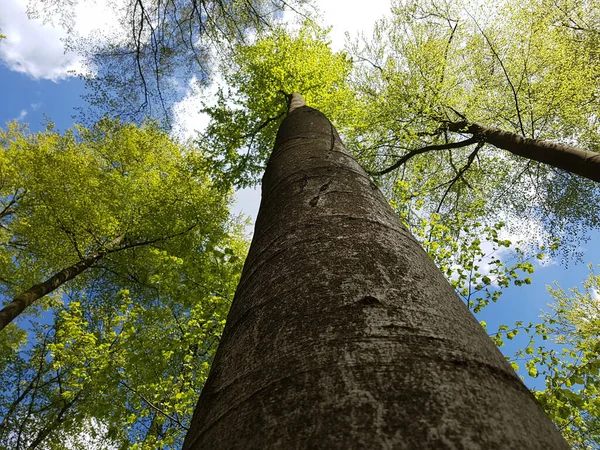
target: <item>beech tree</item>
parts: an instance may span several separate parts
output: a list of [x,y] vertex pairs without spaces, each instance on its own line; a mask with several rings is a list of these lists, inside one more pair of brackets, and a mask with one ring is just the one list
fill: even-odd
[[14,124],[0,134],[2,141],[0,168],[2,179],[2,262],[0,276],[4,280],[3,294],[14,299],[0,311],[0,328],[4,327],[32,303],[102,261],[104,266],[118,273],[125,267],[140,263],[146,247],[160,248],[170,240],[199,232],[209,238],[223,233],[222,225],[227,217],[226,196],[214,187],[206,175],[198,168],[194,169],[194,155],[185,156],[183,148],[171,141],[166,134],[151,124],[141,129],[131,125],[122,125],[117,121],[103,120],[92,129],[78,128],[78,135],[69,131],[62,135],[49,129],[45,132],[29,135]]
[[323,114],[304,105],[299,94],[292,95],[289,114],[280,127],[263,179],[263,194],[252,244],[213,365],[198,404],[183,449],[222,448],[354,447],[437,448],[451,445],[456,447],[565,449],[569,446],[423,249],[403,226],[379,190],[343,146],[335,128]]
[[[32,304],[0,333],[0,448],[90,448],[90,440],[99,442],[100,448],[175,445],[181,441],[208,368],[226,316],[246,248],[235,221],[228,219],[228,192],[217,189],[201,166],[202,155],[189,151],[151,123],[142,128],[105,119],[90,130],[79,126],[76,131],[59,133],[51,129],[32,134],[16,123],[1,131],[0,174],[1,209],[0,232],[2,296],[10,308],[15,302]],[[45,296],[43,280],[50,278],[53,292]]]
[[[384,153],[378,160],[377,151],[369,152],[368,148],[382,136],[371,135],[370,105],[361,102],[343,74],[351,72],[351,64],[344,54],[335,54],[327,47],[326,34],[312,24],[307,24],[297,34],[277,33],[261,38],[254,45],[239,49],[235,61],[225,71],[226,87],[220,93],[221,99],[217,106],[206,109],[213,119],[200,143],[211,142],[206,151],[213,153],[213,166],[218,172],[241,173],[255,173],[259,171],[275,129],[284,113],[283,95],[296,87],[307,89],[313,102],[329,112],[355,144],[354,153],[367,166],[385,160]],[[501,246],[512,247],[511,242],[499,236],[505,224],[501,222],[490,223],[489,212],[500,209],[497,205],[490,205],[486,196],[494,189],[502,189],[501,184],[492,175],[491,168],[496,167],[506,174],[506,160],[502,158],[489,158],[487,168],[474,159],[466,182],[456,175],[450,182],[445,181],[457,165],[444,153],[445,162],[430,155],[453,148],[450,142],[437,149],[424,146],[423,157],[411,155],[409,168],[403,166],[401,174],[408,173],[398,180],[391,178],[383,180],[382,187],[393,196],[391,202],[403,223],[407,224],[468,305],[476,314],[491,301],[497,301],[503,289],[511,285],[529,284],[534,267],[521,252],[523,259],[511,267],[481,249],[483,239]],[[559,245],[554,241],[534,256],[543,260],[545,251],[555,251]],[[446,195],[451,201],[452,209],[435,210]],[[499,346],[502,342],[496,334],[507,335],[504,328],[497,332],[490,330]],[[479,268],[486,263],[492,265],[486,274]],[[435,191],[436,184],[445,187],[449,189]],[[463,190],[451,189],[456,181]],[[507,338],[512,338],[517,332],[511,329]],[[383,131],[387,123],[382,120],[379,125]],[[465,185],[476,192],[470,194]],[[522,279],[518,271],[525,273]]]
[[[532,222],[541,223],[544,238],[560,236],[564,250],[572,249],[584,231],[600,223],[598,209],[586,207],[590,202],[595,204],[600,195],[597,120],[598,114],[597,87],[600,76],[597,61],[597,46],[600,26],[597,2],[585,2],[533,0],[472,5],[467,2],[450,0],[439,2],[394,2],[391,15],[377,23],[373,37],[354,44],[350,53],[360,67],[355,71],[354,87],[368,111],[368,128],[349,137],[363,164],[374,174],[383,175],[387,183],[407,182],[413,192],[426,192],[429,209],[448,217],[480,199],[485,203],[485,215],[503,215],[513,230]],[[399,207],[407,212],[422,197],[418,195],[408,204],[398,201]],[[402,197],[404,188],[387,191],[393,196]]]
[[61,26],[69,33],[65,49],[81,54],[90,72],[79,74],[86,82],[88,107],[80,111],[81,119],[93,123],[106,114],[139,123],[149,116],[168,126],[172,120],[172,103],[181,97],[186,85],[192,79],[194,84],[206,87],[214,72],[213,67],[215,58],[236,43],[251,40],[252,34],[271,27],[285,10],[297,10],[306,0],[249,0],[225,2],[221,0],[112,0],[108,2],[119,24],[110,29],[96,30],[92,36],[79,36],[76,31],[74,9],[76,5],[90,0],[49,0],[41,2],[31,0],[28,6],[29,17],[45,19]]

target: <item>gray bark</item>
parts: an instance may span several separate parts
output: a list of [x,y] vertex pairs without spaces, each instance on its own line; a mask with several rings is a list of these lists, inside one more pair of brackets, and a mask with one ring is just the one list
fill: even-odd
[[107,254],[113,252],[115,247],[124,239],[122,235],[107,245],[106,249],[93,253],[74,264],[61,270],[51,277],[41,283],[35,285],[20,294],[7,304],[0,310],[0,332],[9,324],[28,307],[37,300],[54,291],[67,282],[73,279],[85,271]]
[[568,449],[566,442],[435,265],[398,219],[377,187],[343,146],[336,131],[324,114],[302,105],[289,114],[281,126],[263,180],[262,200],[251,247],[211,372],[198,403],[183,449],[487,449]]
[[543,140],[526,138],[514,133],[476,123],[462,122],[449,123],[449,130],[456,132],[465,132],[477,137],[494,146],[508,151],[516,155],[552,166],[600,183],[600,153],[594,152],[563,144]]

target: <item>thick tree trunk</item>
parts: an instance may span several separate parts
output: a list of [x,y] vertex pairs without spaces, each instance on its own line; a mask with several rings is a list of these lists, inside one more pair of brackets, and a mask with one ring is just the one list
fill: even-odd
[[473,135],[496,147],[506,150],[516,155],[552,166],[595,181],[600,182],[600,153],[589,151],[574,147],[542,140],[526,138],[514,133],[476,123],[463,122],[449,123],[449,130],[456,132],[465,132]]
[[567,444],[533,397],[415,239],[403,227],[377,187],[344,148],[334,127],[322,113],[305,106],[294,109],[281,125],[263,180],[263,195],[251,248],[211,372],[195,411],[183,449],[414,449],[568,449]]
[[113,252],[123,239],[123,235],[110,243],[105,250],[93,253],[80,261],[68,267],[63,269],[48,279],[28,289],[17,296],[0,311],[0,331],[6,327],[11,322],[29,306],[37,300],[59,288],[63,284],[71,280],[82,273],[103,257],[108,253]]

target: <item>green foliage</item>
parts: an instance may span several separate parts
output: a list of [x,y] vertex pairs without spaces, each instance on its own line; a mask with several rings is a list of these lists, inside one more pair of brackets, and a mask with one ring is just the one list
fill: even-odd
[[199,172],[190,171],[192,160],[186,154],[186,150],[169,140],[168,136],[151,124],[142,129],[106,120],[90,130],[82,128],[60,135],[49,128],[46,132],[29,135],[15,123],[0,133],[1,150],[0,157],[0,194],[3,202],[0,277],[4,280],[3,295],[15,295],[122,236],[124,253],[114,253],[101,262],[107,270],[113,270],[144,250],[137,248],[149,243],[160,248],[165,241],[193,230],[202,232],[209,236],[220,230],[227,214],[225,197],[212,187],[207,176]]
[[346,83],[352,65],[345,54],[332,52],[327,41],[327,31],[307,20],[299,31],[289,32],[282,28],[276,28],[250,45],[237,47],[232,57],[222,69],[226,87],[219,89],[217,96],[217,104],[204,110],[212,119],[199,144],[212,158],[212,171],[226,174],[231,181],[243,185],[253,182],[261,171],[272,148],[276,132],[287,111],[286,98],[294,92],[300,92],[308,104],[322,111],[342,130],[347,129],[355,124],[357,111],[354,95]]
[[535,393],[544,408],[576,448],[592,448],[600,445],[600,434],[597,421],[600,416],[600,398],[598,394],[600,387],[600,347],[598,340],[600,333],[600,276],[594,274],[590,265],[590,274],[583,284],[583,292],[574,287],[569,295],[558,286],[548,289],[554,300],[551,313],[545,315],[542,330],[548,334],[556,344],[564,348],[560,351],[536,348],[532,354],[533,358],[529,362],[530,371],[546,376],[546,390]]
[[[579,449],[591,449],[600,447],[600,437],[598,418],[600,414],[600,398],[598,394],[600,386],[600,346],[597,341],[600,334],[600,277],[594,273],[590,264],[590,274],[583,284],[583,290],[574,287],[568,294],[557,285],[547,289],[555,301],[550,306],[552,311],[542,314],[543,321],[538,324],[518,322],[512,327],[504,325],[491,337],[499,345],[503,345],[504,338],[511,339],[521,332],[528,341],[527,345],[516,353],[512,362],[516,370],[522,368],[529,377],[535,378],[542,377],[545,381],[545,389],[534,392],[539,402],[573,447]],[[518,363],[524,363],[520,368]]]
[[[387,168],[411,151],[432,145],[443,145],[465,140],[464,135],[448,131],[448,122],[466,119],[497,127],[531,138],[556,140],[594,150],[598,148],[597,120],[599,116],[596,87],[600,78],[597,48],[599,23],[596,4],[592,2],[529,0],[525,2],[501,2],[472,4],[466,1],[449,0],[442,2],[395,2],[391,17],[378,23],[372,41],[354,44],[351,53],[356,62],[352,85],[367,109],[368,131],[348,134],[350,147],[357,147],[361,163],[375,171]],[[559,235],[565,249],[575,252],[575,246],[584,229],[600,225],[599,210],[585,206],[600,199],[600,190],[596,184],[484,145],[479,149],[474,144],[459,149],[433,150],[414,156],[381,182],[394,183],[398,178],[408,183],[412,190],[423,192],[432,212],[463,212],[479,201],[485,201],[485,216],[502,214],[509,230],[527,233],[530,222],[542,223],[542,241]]]
[[[20,353],[23,369],[15,371],[16,361],[9,368],[12,385],[28,386],[35,381],[35,388],[8,416],[8,429],[18,430],[30,439],[40,433],[36,423],[50,424],[44,443],[59,448],[75,435],[86,433],[92,423],[102,424],[102,435],[118,448],[136,445],[148,449],[179,444],[184,435],[217,345],[239,274],[245,246],[232,241],[226,253],[216,250],[204,267],[189,267],[199,272],[183,279],[184,293],[179,280],[168,280],[168,269],[164,268],[151,289],[131,282],[133,290],[99,292],[94,290],[70,292],[71,301],[58,311],[54,324],[40,329],[32,349]],[[162,254],[163,264],[172,266],[170,271],[177,272],[194,256],[178,258]],[[60,424],[53,423],[61,408],[68,405],[68,413]],[[32,405],[41,411],[28,418],[26,412]],[[35,355],[43,356],[43,364],[35,365]],[[15,437],[9,434],[4,436],[6,444]],[[13,392],[9,399],[14,402],[18,392]],[[211,276],[201,273],[209,268],[212,272]]]
[[228,195],[213,186],[208,176],[199,168],[200,155],[176,143],[151,123],[141,128],[105,119],[92,129],[81,128],[61,135],[49,127],[46,132],[29,135],[15,123],[1,133],[0,174],[2,202],[2,259],[0,274],[6,281],[2,294],[8,298],[120,236],[124,237],[121,250],[109,254],[80,277],[64,285],[44,306],[51,309],[29,327],[22,318],[0,333],[0,379],[3,389],[0,395],[0,447],[21,448],[43,444],[44,448],[90,448],[89,438],[103,448],[153,448],[178,445],[182,439],[221,333],[247,248],[238,225],[228,219]]
[[[89,423],[100,423],[105,429],[104,433],[116,447],[135,446],[151,449],[164,446],[180,446],[218,343],[240,271],[245,245],[231,241],[226,253],[215,249],[210,262],[205,262],[203,267],[192,267],[200,273],[184,278],[184,293],[178,280],[168,280],[169,270],[166,266],[147,293],[134,284],[134,289],[105,294],[106,298],[89,298],[85,292],[72,293],[74,299],[60,311],[53,326],[45,331],[51,336],[46,346],[46,362],[40,378],[48,383],[48,394],[36,397],[36,404],[50,401],[59,394],[63,402],[77,399],[69,410],[68,419],[59,427],[54,428],[46,439],[58,446],[77,430],[87,429]],[[180,273],[180,266],[188,264],[193,255],[185,255],[181,258],[163,255],[163,264],[172,266],[170,271]],[[35,421],[18,422],[23,417],[13,413],[15,430],[31,426]],[[57,409],[50,408],[43,414],[44,422],[50,422]],[[209,264],[213,274],[203,274]],[[60,373],[60,382],[52,378]]]
[[[595,2],[532,0],[517,3],[509,1],[475,5],[467,1],[448,0],[443,2],[417,1],[395,2],[391,17],[379,22],[372,42],[353,46],[357,57],[367,65],[357,73],[362,81],[363,94],[372,97],[372,113],[382,118],[394,113],[403,119],[392,125],[389,120],[375,122],[402,139],[425,131],[436,132],[442,121],[458,117],[454,111],[458,111],[472,121],[478,121],[533,138],[552,139],[575,139],[583,146],[583,132],[593,130],[597,109],[595,88],[600,72],[598,66],[590,63],[597,60],[597,33],[593,28],[599,24]],[[570,22],[578,17],[591,29],[586,31],[575,29]]]
[[[405,224],[410,228],[414,237],[420,241],[427,252],[474,314],[478,313],[491,302],[497,302],[506,288],[531,283],[534,270],[533,259],[544,259],[543,251],[547,248],[542,246],[538,252],[532,255],[514,245],[510,240],[503,238],[505,225],[502,221],[488,226],[478,221],[478,212],[476,208],[463,214],[459,213],[442,220],[440,214],[434,213],[427,217],[423,202],[418,200],[413,202],[408,198],[416,192],[406,192],[407,183],[398,181],[395,191],[398,200],[393,200],[392,204]],[[559,245],[555,242],[551,247],[555,248]]]

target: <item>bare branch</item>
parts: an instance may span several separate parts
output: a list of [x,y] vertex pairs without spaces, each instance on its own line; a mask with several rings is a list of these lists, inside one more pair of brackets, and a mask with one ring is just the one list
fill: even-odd
[[447,195],[456,182],[463,177],[464,173],[469,169],[473,162],[477,154],[484,144],[484,142],[479,142],[473,151],[469,156],[466,164],[465,164],[451,181],[446,184],[450,184],[449,185],[444,193],[436,210],[436,213],[440,213],[439,212]]
[[450,143],[446,144],[434,145],[426,146],[419,149],[413,150],[403,156],[395,163],[391,166],[383,170],[376,172],[371,172],[371,175],[378,176],[386,174],[398,168],[407,162],[408,160],[417,155],[431,151],[451,149],[460,148],[477,143],[479,138],[473,137],[463,141]]

